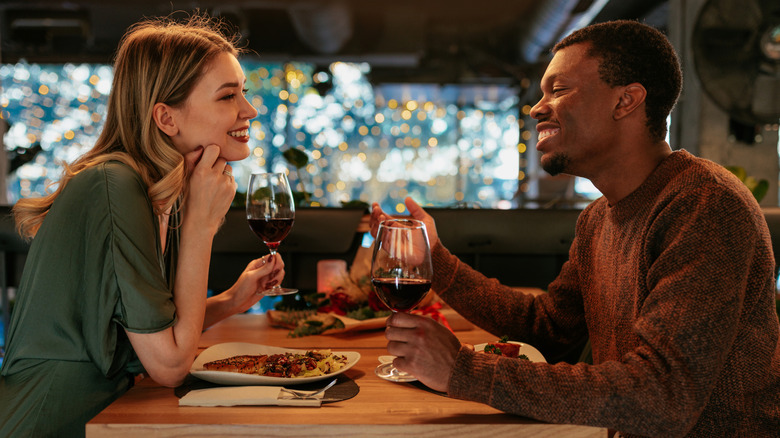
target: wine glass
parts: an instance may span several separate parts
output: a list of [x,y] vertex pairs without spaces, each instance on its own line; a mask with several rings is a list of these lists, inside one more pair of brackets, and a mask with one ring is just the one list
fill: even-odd
[[[294,200],[288,179],[284,173],[253,173],[250,177],[247,191],[246,204],[247,219],[250,228],[267,246],[271,255],[275,254],[281,242],[289,233],[293,225],[295,214]],[[267,295],[285,295],[298,292],[298,289],[282,288],[278,284],[270,289],[262,292]]]
[[[371,280],[378,297],[394,312],[408,312],[418,305],[430,290],[433,271],[427,229],[422,221],[408,219],[392,219],[383,221],[379,225],[374,246],[371,269]],[[417,380],[413,375],[397,370],[392,363],[383,363],[374,371],[380,378],[398,382],[405,382]]]

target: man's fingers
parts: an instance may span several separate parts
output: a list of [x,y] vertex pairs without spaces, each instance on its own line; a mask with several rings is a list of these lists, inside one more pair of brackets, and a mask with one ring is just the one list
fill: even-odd
[[408,328],[415,328],[419,326],[425,317],[398,312],[392,315],[388,318],[386,323],[387,327]]
[[428,216],[424,209],[417,204],[411,197],[407,197],[404,201],[405,204],[412,217],[419,220],[423,220]]

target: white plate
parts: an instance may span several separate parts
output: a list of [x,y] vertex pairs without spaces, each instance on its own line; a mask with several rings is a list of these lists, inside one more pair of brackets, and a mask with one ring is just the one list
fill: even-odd
[[333,354],[342,355],[347,358],[347,364],[339,370],[328,374],[312,377],[291,378],[283,377],[273,377],[233,372],[203,370],[203,364],[213,361],[239,355],[251,355],[293,353],[304,353],[308,350],[300,350],[269,346],[257,344],[234,342],[236,343],[227,343],[217,344],[205,350],[196,358],[191,367],[190,374],[201,379],[214,383],[228,385],[289,385],[309,383],[332,378],[346,371],[355,365],[360,360],[360,353],[354,352],[332,351]]
[[[537,349],[532,346],[528,344],[513,341],[509,341],[508,343],[520,345],[519,354],[523,354],[527,356],[530,361],[535,362],[542,362],[546,363],[546,359],[544,357]],[[486,347],[487,343],[474,345],[475,351],[480,352],[484,351],[485,346]]]

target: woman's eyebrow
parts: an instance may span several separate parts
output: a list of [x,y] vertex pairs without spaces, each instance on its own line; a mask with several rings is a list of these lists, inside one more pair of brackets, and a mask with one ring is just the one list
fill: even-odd
[[240,86],[238,82],[226,82],[219,86],[216,91],[223,90],[221,89],[228,88],[235,88]]
[[242,87],[245,82],[246,82],[246,78],[243,79],[245,80],[241,83],[237,82],[226,82],[220,85],[215,91],[219,91],[226,88],[233,88]]

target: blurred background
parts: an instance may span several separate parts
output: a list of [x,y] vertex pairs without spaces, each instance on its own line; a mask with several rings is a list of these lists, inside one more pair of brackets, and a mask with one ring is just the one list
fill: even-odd
[[[111,86],[113,53],[128,26],[147,16],[182,16],[198,8],[227,22],[248,50],[241,60],[247,76],[248,98],[260,113],[251,123],[250,158],[232,165],[242,193],[252,171],[283,171],[302,195],[300,224],[309,216],[320,224],[324,215],[306,209],[345,206],[361,208],[378,201],[386,211],[404,214],[403,197],[412,196],[452,226],[448,243],[474,267],[493,268],[496,276],[514,272],[526,282],[536,272],[541,288],[566,256],[578,210],[600,195],[587,180],[565,176],[551,177],[539,169],[533,120],[527,114],[540,97],[539,83],[555,41],[588,24],[617,19],[637,19],[666,32],[680,55],[685,77],[683,94],[669,121],[668,143],[731,168],[752,190],[768,213],[778,205],[778,119],[780,115],[780,2],[769,0],[400,0],[385,2],[370,0],[1,0],[0,5],[0,128],[5,152],[0,157],[0,204],[11,205],[22,197],[40,195],[59,179],[63,162],[69,162],[91,148],[100,132]],[[2,239],[3,321],[9,314],[7,286],[14,286],[23,263],[14,258],[25,251],[8,225]],[[235,261],[254,256],[260,245],[250,236],[239,235],[233,240],[223,235],[215,245],[230,256],[215,271],[234,277],[224,266],[242,266]],[[301,224],[287,240],[286,254],[313,250],[314,235]],[[330,251],[323,242],[321,252],[290,266],[291,278],[311,279],[312,265]],[[362,211],[348,221],[333,214],[333,223],[346,227],[349,254],[366,242],[350,242]],[[540,250],[554,258],[548,273],[538,266]],[[509,239],[504,234],[519,220],[529,225]],[[474,215],[476,209],[515,213],[508,215]],[[560,215],[529,215],[528,210],[558,210]],[[506,255],[523,251],[528,257],[521,262]],[[448,215],[451,208],[469,209],[469,214]],[[505,227],[483,227],[485,223],[505,223]],[[240,242],[251,245],[234,255]],[[544,242],[553,242],[556,247],[544,249]],[[249,232],[243,225],[232,228]]]

